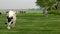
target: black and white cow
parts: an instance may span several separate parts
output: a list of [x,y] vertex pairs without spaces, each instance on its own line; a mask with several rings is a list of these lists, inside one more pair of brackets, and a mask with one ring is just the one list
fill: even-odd
[[14,11],[9,11],[7,14],[7,24],[6,22],[7,26],[7,29],[11,29],[10,28],[15,26],[16,20],[16,12]]

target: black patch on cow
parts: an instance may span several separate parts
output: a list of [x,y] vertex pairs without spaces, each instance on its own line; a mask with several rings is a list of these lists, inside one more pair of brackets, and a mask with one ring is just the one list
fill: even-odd
[[12,17],[8,17],[7,15],[8,22],[9,22],[14,18]]
[[13,23],[12,21],[11,24]]

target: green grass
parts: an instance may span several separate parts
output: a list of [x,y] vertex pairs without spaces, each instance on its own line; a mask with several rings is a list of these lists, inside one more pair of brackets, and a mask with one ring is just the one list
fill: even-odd
[[1,17],[0,15],[0,34],[60,34],[60,15],[48,15],[48,17],[44,17],[43,14],[39,13],[27,13],[25,14],[17,14],[17,20],[15,28],[13,28],[9,30],[7,29],[5,24],[6,20],[6,15],[4,13]]

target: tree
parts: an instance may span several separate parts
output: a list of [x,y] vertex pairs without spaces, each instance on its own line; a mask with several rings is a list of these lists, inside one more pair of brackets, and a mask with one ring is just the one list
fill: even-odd
[[56,0],[57,5],[57,9],[60,10],[60,0]]
[[55,4],[52,5],[52,9],[58,10],[59,8],[60,10],[60,0],[55,0]]
[[37,0],[36,2],[37,6],[44,8],[43,11],[44,16],[48,16],[48,12],[47,9],[52,6],[52,5],[56,3],[55,1],[57,0]]

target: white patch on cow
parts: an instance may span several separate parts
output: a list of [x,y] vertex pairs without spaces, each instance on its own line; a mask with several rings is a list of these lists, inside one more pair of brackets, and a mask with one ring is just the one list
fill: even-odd
[[9,11],[9,17],[11,17],[15,14],[14,13],[13,11]]

